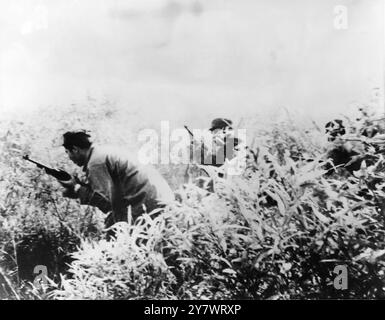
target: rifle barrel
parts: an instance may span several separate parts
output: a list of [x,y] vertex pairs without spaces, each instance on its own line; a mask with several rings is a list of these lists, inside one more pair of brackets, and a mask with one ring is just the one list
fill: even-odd
[[44,169],[46,173],[54,177],[59,180],[66,181],[71,179],[72,178],[70,174],[69,174],[63,170],[59,170],[52,168],[51,168],[40,163],[31,159],[30,159],[28,155],[24,155],[26,156],[23,156],[23,159],[35,164],[38,168]]
[[194,137],[194,136],[190,129],[189,129],[185,124],[184,127],[188,132],[190,135],[190,136]]
[[30,159],[28,155],[24,155],[26,156],[23,156],[23,159],[35,164],[40,168],[45,168],[50,169],[50,168],[38,162],[31,159]]

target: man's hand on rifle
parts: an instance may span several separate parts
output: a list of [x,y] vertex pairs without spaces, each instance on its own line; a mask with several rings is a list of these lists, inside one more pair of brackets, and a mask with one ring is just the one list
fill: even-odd
[[78,179],[74,177],[71,177],[71,179],[66,181],[58,180],[59,182],[65,189],[63,192],[63,196],[69,198],[77,198],[77,193],[78,189],[80,186],[78,183]]
[[74,188],[76,183],[76,181],[74,177],[70,177],[72,178],[69,180],[64,181],[62,180],[58,180],[58,181],[63,187],[68,188]]
[[72,199],[76,199],[77,197],[77,193],[73,190],[75,189],[66,188],[65,189],[62,193],[63,197],[64,197]]

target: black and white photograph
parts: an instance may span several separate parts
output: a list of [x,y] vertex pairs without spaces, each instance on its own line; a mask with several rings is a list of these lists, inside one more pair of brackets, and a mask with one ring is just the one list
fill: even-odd
[[240,315],[245,309],[241,300],[385,300],[385,1],[377,0],[0,0],[0,300],[140,300],[139,312],[146,318],[215,315]]

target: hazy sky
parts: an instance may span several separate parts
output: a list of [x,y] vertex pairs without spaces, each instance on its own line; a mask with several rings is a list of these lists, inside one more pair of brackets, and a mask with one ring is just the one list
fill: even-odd
[[[234,116],[251,112],[264,112],[279,107],[286,107],[302,114],[323,117],[352,109],[357,103],[370,103],[376,91],[372,88],[382,88],[384,75],[383,60],[383,0],[146,0],[0,0],[0,110],[30,110],[37,106],[52,105],[59,106],[83,99],[88,95],[96,97],[108,96],[127,110],[139,108],[163,119],[185,118],[208,119],[216,115]],[[347,10],[347,29],[336,29],[336,5],[344,5]]]

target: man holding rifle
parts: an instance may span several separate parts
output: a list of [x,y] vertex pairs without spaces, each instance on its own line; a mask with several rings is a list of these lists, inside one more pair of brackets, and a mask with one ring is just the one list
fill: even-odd
[[[199,150],[198,155],[198,159],[195,159],[198,163],[205,166],[209,166],[220,167],[224,164],[226,159],[230,160],[234,158],[238,149],[239,139],[235,137],[234,132],[232,126],[232,121],[228,119],[222,118],[216,118],[211,122],[211,126],[209,130],[211,133],[211,145],[206,145],[203,141],[199,141],[197,146]],[[185,126],[186,129],[189,133],[192,139],[192,144],[194,148],[194,137],[192,132]]]
[[90,142],[90,136],[84,131],[70,131],[63,135],[64,141],[63,145],[70,160],[83,169],[86,175],[86,180],[83,184],[73,178],[67,181],[59,181],[65,188],[63,195],[67,197],[80,199],[80,203],[98,207],[103,213],[109,213],[105,221],[106,229],[119,221],[128,221],[128,208],[131,207],[131,215],[133,222],[142,214],[162,207],[166,203],[174,200],[174,194],[165,180],[155,169],[149,166],[142,166],[122,151],[108,147],[96,146]]
[[225,163],[225,159],[230,160],[234,158],[238,149],[239,139],[234,135],[234,131],[232,127],[232,121],[228,119],[222,118],[217,118],[212,121],[210,130],[213,136],[213,142],[214,146],[213,151],[211,158],[205,159],[205,164],[207,163],[217,167],[221,166]]
[[[327,157],[334,165],[329,164],[324,168],[328,170],[327,174],[331,174],[336,171],[334,168],[341,167],[345,173],[349,174],[353,174],[353,172],[359,170],[363,161],[366,160],[367,164],[370,165],[374,163],[371,154],[367,152],[371,147],[374,153],[381,153],[382,151],[378,144],[384,143],[384,135],[378,135],[378,131],[369,130],[367,127],[361,134],[362,137],[349,138],[346,134],[346,130],[342,120],[336,119],[329,122],[325,126],[325,131],[328,136],[328,140],[330,143],[330,147],[327,153]],[[372,138],[376,136],[376,141]]]
[[[210,132],[210,136],[204,137],[200,137],[201,139],[196,139],[191,131],[185,126],[191,137],[190,160],[199,165],[199,173],[189,167],[186,172],[187,177],[195,179],[199,185],[209,191],[213,191],[216,177],[223,178],[227,174],[234,175],[239,164],[236,160],[237,153],[240,149],[240,139],[234,135],[235,133],[232,127],[232,121],[224,118],[216,118],[211,123]],[[207,176],[215,179],[206,179]]]

